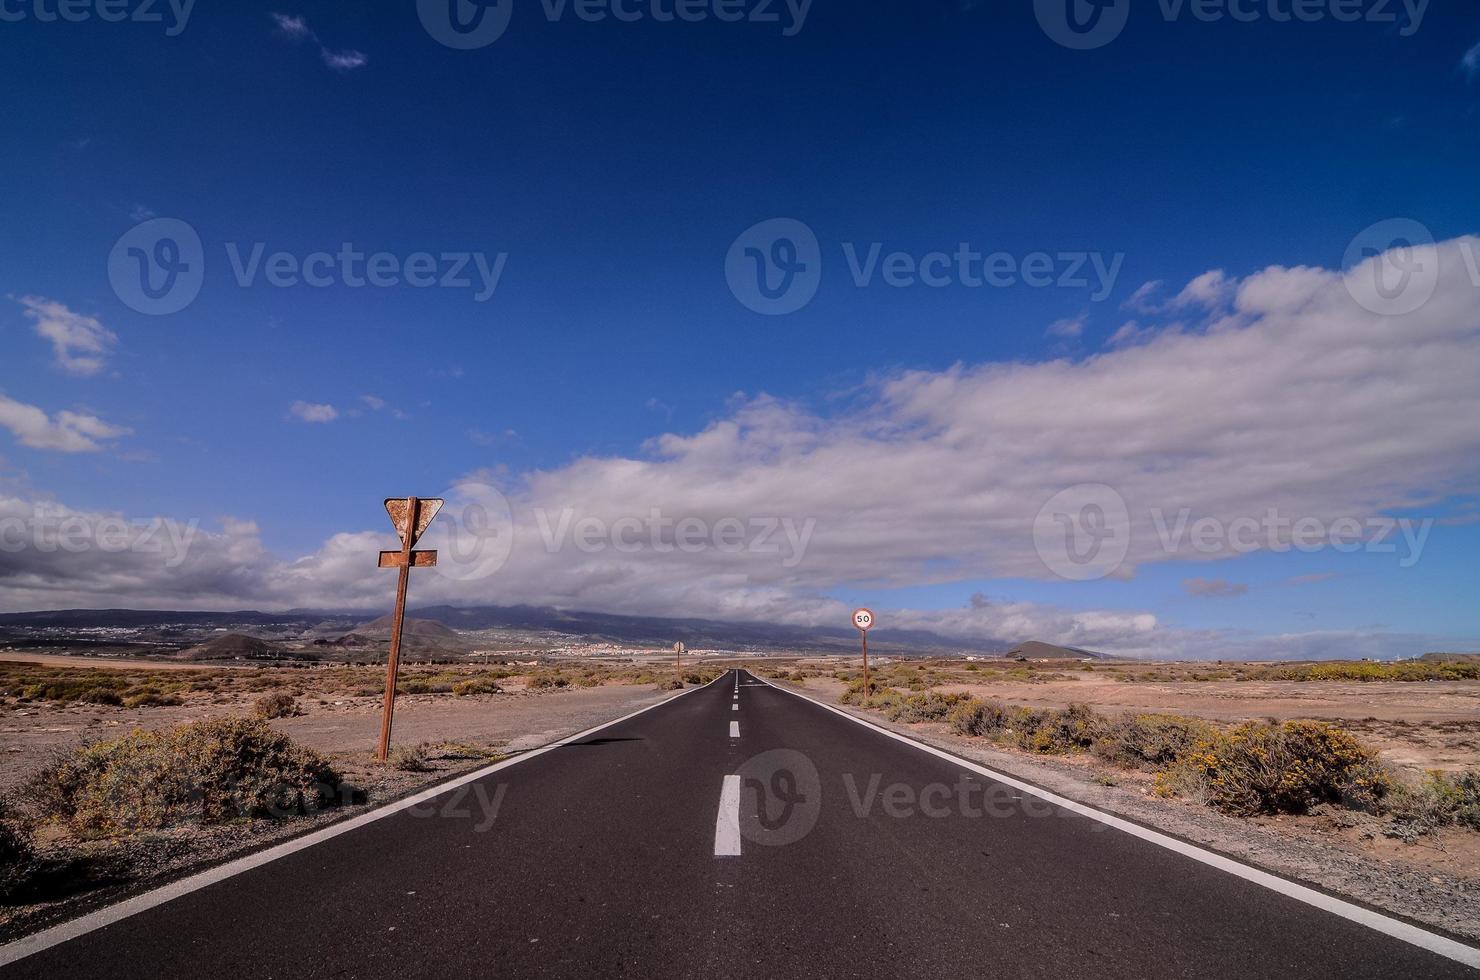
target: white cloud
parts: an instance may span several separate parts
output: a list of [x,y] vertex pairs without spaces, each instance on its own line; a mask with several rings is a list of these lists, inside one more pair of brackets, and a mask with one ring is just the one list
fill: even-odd
[[280,35],[294,44],[310,40],[318,44],[321,60],[330,69],[340,72],[349,72],[363,67],[369,63],[368,56],[361,52],[348,49],[335,52],[321,43],[317,35],[302,16],[273,12],[270,16],[277,28]]
[[353,50],[347,50],[336,52],[323,47],[321,51],[321,57],[325,65],[336,71],[347,72],[366,66],[369,61],[368,56],[361,52]]
[[37,296],[24,296],[17,301],[26,308],[26,316],[34,321],[34,329],[38,336],[49,341],[53,347],[57,366],[67,373],[79,376],[95,376],[105,369],[107,356],[117,344],[117,337],[95,318],[73,312],[63,304]]
[[1221,307],[1232,298],[1238,282],[1229,278],[1223,270],[1213,270],[1194,278],[1171,303],[1173,308],[1182,309],[1193,307],[1201,307],[1211,311]]
[[280,32],[286,37],[296,41],[312,38],[313,33],[308,26],[305,17],[274,12],[270,15]]
[[0,393],[0,428],[6,428],[21,443],[32,448],[69,453],[99,452],[104,448],[102,443],[130,434],[129,429],[108,424],[93,415],[63,410],[54,419],[40,408],[16,401]]
[[1050,324],[1046,331],[1046,336],[1067,339],[1077,338],[1081,336],[1087,323],[1088,316],[1085,312],[1074,317],[1062,319]]
[[1474,81],[1480,77],[1480,43],[1478,43],[1466,52],[1461,61],[1461,66],[1470,81]]
[[339,416],[339,412],[333,405],[312,403],[300,400],[293,403],[290,407],[290,411],[293,416],[305,422],[312,423],[327,423],[335,421]]

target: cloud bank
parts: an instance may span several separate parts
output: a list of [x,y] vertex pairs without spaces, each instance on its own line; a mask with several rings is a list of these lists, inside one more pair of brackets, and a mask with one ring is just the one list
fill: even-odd
[[[1158,533],[1158,513],[1229,523],[1278,514],[1330,523],[1476,498],[1480,485],[1480,238],[1440,244],[1434,295],[1412,312],[1384,316],[1366,295],[1372,270],[1271,267],[1242,279],[1209,272],[1160,305],[1148,289],[1138,302],[1175,312],[1173,323],[1140,327],[1141,341],[1080,358],[903,371],[876,377],[857,407],[831,416],[767,395],[741,398],[702,432],[660,434],[631,458],[592,457],[514,477],[473,474],[428,539],[448,567],[419,581],[417,602],[535,603],[628,613],[819,624],[839,622],[837,591],[1006,578],[1054,579],[1034,539],[1034,521],[1046,501],[1076,484],[1107,485],[1127,504],[1126,555],[1117,575],[1166,560],[1214,561],[1234,556]],[[98,604],[377,607],[385,605],[385,583],[366,560],[392,539],[376,531],[335,535],[312,555],[286,562],[264,551],[251,524],[235,522],[198,536],[186,561],[173,568],[127,553],[102,559],[0,550],[0,595],[8,608]],[[958,610],[889,609],[890,623],[1010,643],[1033,638],[1124,653],[1218,656],[1360,653],[1401,642],[1365,633],[1320,633],[1275,637],[1168,629],[1149,614],[983,601]],[[1190,580],[1194,595],[1230,595],[1238,589],[1210,576]],[[496,540],[497,563],[470,546]],[[11,500],[11,514],[24,519],[25,501]],[[781,529],[759,542],[768,521]]]

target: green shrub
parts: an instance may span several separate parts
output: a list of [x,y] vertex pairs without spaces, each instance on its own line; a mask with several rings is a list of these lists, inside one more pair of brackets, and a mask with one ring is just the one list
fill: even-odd
[[253,713],[255,718],[265,720],[293,717],[303,713],[295,696],[285,693],[272,693],[257,699],[254,705]]
[[1158,785],[1165,791],[1198,794],[1218,809],[1236,816],[1269,813],[1304,813],[1319,803],[1340,804],[1354,809],[1375,811],[1390,788],[1390,779],[1374,753],[1362,746],[1350,733],[1327,723],[1298,721],[1279,724],[1248,722],[1228,731],[1211,730],[1198,740],[1192,751],[1162,774]]
[[64,822],[80,832],[115,833],[196,823],[208,824],[309,812],[336,803],[342,780],[323,757],[273,730],[260,720],[224,719],[185,724],[164,730],[134,732],[119,739],[82,746],[53,760],[30,779],[24,792],[39,815]]

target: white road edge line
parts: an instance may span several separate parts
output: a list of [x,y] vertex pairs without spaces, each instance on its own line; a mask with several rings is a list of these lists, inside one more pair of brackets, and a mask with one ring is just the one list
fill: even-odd
[[739,825],[739,812],[741,789],[741,777],[737,775],[726,775],[723,780],[716,824],[714,853],[716,857],[741,856],[741,839]]
[[583,739],[712,685],[717,679],[702,687],[692,688],[616,719],[483,768],[356,817],[144,893],[127,900],[0,946],[0,968],[173,900],[419,805],[495,773]]
[[736,738],[740,737],[740,729],[738,721],[732,721],[730,724],[730,729],[729,734],[731,738]]
[[790,694],[893,739],[1066,809],[1303,903],[1471,967],[1480,968],[1480,950],[1375,911],[1361,907],[1096,809],[1050,792],[885,728],[796,691],[764,681],[767,685]]

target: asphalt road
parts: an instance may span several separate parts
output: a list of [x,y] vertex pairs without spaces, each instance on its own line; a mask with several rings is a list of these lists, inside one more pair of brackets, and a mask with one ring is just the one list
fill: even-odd
[[981,776],[751,678],[733,675],[582,739],[481,778],[428,804],[386,817],[31,955],[0,970],[2,978],[409,977],[925,977],[952,976],[1146,978],[1473,978],[1475,970]]

